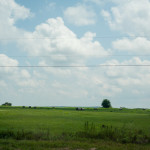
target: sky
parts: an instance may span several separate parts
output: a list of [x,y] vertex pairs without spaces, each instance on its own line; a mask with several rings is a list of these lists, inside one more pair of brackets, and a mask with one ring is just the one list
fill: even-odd
[[0,0],[0,103],[9,102],[16,106],[80,106],[101,106],[102,99],[109,99],[113,107],[142,108],[150,108],[150,35],[150,0],[70,0],[38,0],[34,1],[28,0]]

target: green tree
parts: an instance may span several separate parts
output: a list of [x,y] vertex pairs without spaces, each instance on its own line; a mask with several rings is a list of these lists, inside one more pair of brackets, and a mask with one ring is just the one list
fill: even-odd
[[108,99],[104,99],[102,102],[101,106],[104,108],[110,108],[111,107],[111,103]]
[[6,102],[3,104],[1,105],[3,106],[12,106],[12,103]]

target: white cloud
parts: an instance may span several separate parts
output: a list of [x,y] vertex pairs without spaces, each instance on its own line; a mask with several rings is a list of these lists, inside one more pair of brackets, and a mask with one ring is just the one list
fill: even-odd
[[15,65],[13,66],[18,66],[18,62],[15,60],[10,58],[4,54],[0,54],[0,66],[9,66],[13,65],[11,66]]
[[[113,77],[113,80],[116,80],[117,82],[122,84],[123,85],[137,85],[135,84],[144,85],[147,81],[147,87],[149,83],[148,84],[148,79],[150,71],[146,69],[148,68],[146,67],[135,67],[129,66],[127,67],[108,67],[107,72],[106,70],[106,75],[109,77]],[[129,60],[126,60],[122,62],[120,62],[116,60],[112,60],[105,63],[105,64],[109,64],[124,65],[149,65],[150,63],[150,61],[146,60],[141,60],[140,58],[136,57],[133,58]],[[123,82],[124,80],[124,84]]]
[[[6,0],[1,0],[0,2],[0,6],[1,10],[0,8],[1,13],[0,14],[1,14],[0,17],[3,17],[1,18],[8,20],[6,21],[11,21],[8,23],[14,24],[16,20],[17,21],[19,19],[24,19],[28,18],[31,14],[29,9],[28,9],[23,6],[18,5],[14,0],[10,0],[4,1]],[[9,19],[9,20],[7,19],[8,17]]]
[[[2,80],[0,81],[1,85],[5,86],[7,85],[8,87],[12,85],[12,84],[16,86],[19,86],[19,88],[26,87],[34,87],[38,88],[39,84],[41,87],[44,83],[44,81],[35,79],[29,72],[30,71],[24,70],[26,69],[21,69],[17,68],[17,67],[19,64],[17,60],[10,58],[4,54],[0,54],[0,66],[4,66],[2,67],[0,67],[0,72],[1,76],[0,74]],[[11,66],[15,66],[15,67],[11,67]]]
[[15,24],[17,20],[22,19],[24,20],[25,19],[31,16],[32,15],[29,9],[28,9],[23,6],[18,5],[14,0],[1,0],[0,3],[0,31],[1,35],[0,33],[0,38],[6,39],[8,38],[23,37],[21,36],[23,31],[17,28],[16,28]]
[[[19,41],[19,43],[20,47],[31,55],[38,56],[44,55],[45,56],[51,56],[43,59],[48,63],[51,62],[51,64],[71,64],[76,63],[84,64],[88,58],[88,57],[108,54],[108,53],[101,45],[98,41],[94,41],[93,39],[96,35],[95,33],[87,32],[84,36],[79,39],[70,29],[65,26],[63,21],[62,18],[57,17],[59,18],[53,19],[49,19],[44,23],[41,24],[37,26],[36,27],[34,32],[25,32],[24,36],[26,40]],[[68,57],[72,55],[77,57]]]
[[135,35],[149,35],[150,14],[150,2],[149,0],[145,0],[139,1],[141,0],[135,0],[121,1],[115,0],[116,6],[111,7],[110,13],[109,11],[102,10],[102,14],[108,22],[111,29],[116,30],[122,31],[124,33]]
[[95,12],[91,9],[85,6],[81,5],[76,5],[78,6],[68,7],[64,12],[64,16],[68,21],[69,22],[78,26],[82,26],[95,24],[96,22],[95,18],[96,16]]
[[[0,4],[1,9],[0,10],[2,15],[0,15],[0,29],[2,37],[7,39],[8,38],[12,38],[18,44],[20,49],[25,51],[26,52],[30,55],[38,56],[43,55],[51,55],[51,57],[43,60],[47,63],[51,62],[51,64],[71,64],[78,63],[83,64],[85,63],[88,56],[97,55],[103,55],[107,54],[107,51],[101,46],[100,42],[96,41],[93,40],[94,36],[97,34],[89,32],[85,33],[85,35],[79,39],[71,30],[64,25],[64,21],[59,17],[55,19],[53,18],[47,20],[46,22],[36,26],[34,32],[29,32],[21,30],[15,26],[15,22],[19,19],[24,19],[30,16],[31,14],[29,10],[23,6],[18,5],[14,0],[10,0],[7,2],[3,0]],[[17,40],[14,38],[19,38],[17,37],[22,38],[26,40]],[[67,57],[70,55],[75,55],[78,57]],[[84,9],[87,11],[88,9],[89,8]],[[89,14],[92,11],[88,11]],[[9,8],[8,12],[7,8]],[[58,56],[54,55],[59,55],[59,58]]]
[[[136,100],[133,102],[147,101],[147,97],[149,97],[150,73],[149,69],[146,67],[118,67],[84,68],[38,68],[34,69],[1,67],[0,70],[0,94],[3,94],[5,98],[9,95],[15,99],[16,103],[22,105],[23,103],[26,105],[30,103],[32,105],[94,105],[101,103],[99,101],[103,98],[110,98],[112,104],[116,106],[124,104],[127,105],[127,97],[132,97]],[[93,59],[89,61],[87,60],[92,56],[105,55],[109,54],[102,46],[100,42],[94,40],[96,33],[87,32],[79,39],[75,33],[65,26],[64,22],[61,17],[56,18],[52,18],[41,24],[36,26],[34,32],[22,31],[15,26],[15,22],[20,19],[24,19],[30,16],[29,10],[17,4],[13,0],[5,1],[4,0],[0,2],[1,6],[0,7],[0,27],[1,35],[5,38],[17,37],[19,36],[26,39],[17,41],[19,48],[29,55],[38,56],[51,56],[49,57],[40,57],[37,61],[37,65],[50,65],[55,64],[66,65],[75,65],[79,64],[84,66],[88,62],[90,63],[97,62]],[[140,53],[141,48],[147,55],[150,41],[145,38],[137,38],[132,40],[126,39],[118,40],[113,42],[113,48],[120,50],[135,51]],[[123,30],[126,26],[120,27],[126,17],[125,12],[120,10],[123,6],[120,1],[116,2],[117,6],[114,8],[118,10],[118,15],[113,9],[114,20],[109,22],[119,26],[119,30]],[[146,60],[142,60],[137,57],[122,62],[114,59],[102,63],[104,64],[150,64],[150,61]],[[20,64],[17,60],[10,58],[4,54],[0,54],[0,65],[6,65],[17,66]],[[109,18],[113,19],[111,13],[104,11],[105,15]],[[83,10],[87,14],[87,10],[90,12],[86,6]],[[129,105],[135,107],[134,102],[129,104]],[[15,8],[19,8],[17,13],[15,12]],[[117,103],[114,99],[117,98]],[[6,96],[6,90],[8,94]],[[7,5],[10,9],[8,10]],[[123,2],[127,5],[125,1]],[[17,99],[19,99],[17,103]],[[77,57],[70,57],[75,56]]]
[[150,41],[147,39],[143,37],[139,37],[134,39],[133,40],[126,38],[114,41],[112,44],[114,49],[116,49],[120,51],[124,51],[132,53],[136,53],[137,55],[137,53],[142,55],[146,54],[150,54]]
[[9,67],[2,67],[5,66],[18,66],[18,61],[15,60],[10,58],[4,54],[0,54],[0,66],[3,66],[1,67],[0,67],[0,71],[2,74],[6,73],[10,73],[10,74],[14,71],[12,70],[16,70],[16,69]]
[[[120,104],[124,102],[129,106],[131,107],[135,107],[135,105],[130,103],[132,103],[131,101],[138,101],[141,102],[141,106],[143,100],[148,99],[146,98],[149,94],[149,89],[150,81],[149,83],[150,72],[149,67],[106,67],[108,68],[101,69],[94,74],[90,77],[89,77],[93,83],[87,83],[90,85],[94,84],[95,88],[93,88],[99,90],[99,94],[98,93],[98,91],[96,92],[97,94],[95,95],[99,95],[102,97],[109,97],[112,99],[116,97],[117,97],[118,101],[118,104]],[[132,58],[132,59],[120,62],[116,60],[110,60],[105,63],[106,64],[126,65],[130,65],[134,64],[143,65],[150,64],[150,61],[146,60],[141,60],[140,58],[136,57]],[[129,99],[130,97],[130,100],[132,96],[132,99],[128,104],[124,101],[128,101],[127,98]],[[138,91],[138,95],[134,93],[136,92],[134,91]],[[119,100],[119,96],[120,98],[120,103]]]

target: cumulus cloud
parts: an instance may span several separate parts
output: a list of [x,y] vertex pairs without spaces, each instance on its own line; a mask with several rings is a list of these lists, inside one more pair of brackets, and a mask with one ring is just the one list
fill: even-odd
[[[2,81],[1,79],[1,84],[9,86],[13,83],[15,85],[19,86],[20,88],[23,87],[39,87],[37,86],[42,85],[43,81],[35,79],[31,75],[28,70],[24,69],[20,69],[16,66],[19,66],[19,62],[17,60],[10,58],[4,54],[0,54],[0,72],[1,76],[0,74]],[[15,66],[16,67],[11,67],[11,66]]]
[[64,16],[68,21],[69,22],[75,25],[80,26],[91,25],[96,23],[95,16],[96,18],[96,16],[95,12],[91,9],[83,5],[79,5],[75,6],[69,7],[64,11]]
[[[37,104],[42,105],[78,105],[76,104],[87,105],[99,104],[99,100],[106,98],[110,98],[112,102],[116,102],[115,106],[124,104],[127,105],[128,96],[134,98],[135,102],[140,101],[140,99],[147,101],[147,96],[149,96],[149,85],[150,71],[145,67],[112,67],[88,68],[40,68],[36,69],[0,67],[0,94],[6,95],[6,90],[10,96],[14,94],[14,98],[21,100],[21,102],[16,104],[23,104],[27,105],[27,103],[33,105]],[[16,21],[20,19],[27,19],[31,14],[29,9],[19,5],[13,0],[8,0],[8,2],[1,0],[0,12],[0,29],[1,35],[5,38],[17,37],[19,34],[24,40],[14,41],[18,44],[19,49],[30,55],[36,56],[36,65],[42,66],[59,64],[60,65],[85,65],[88,63],[94,63],[101,62],[101,64],[131,65],[129,64],[145,65],[150,64],[150,61],[141,59],[137,57],[124,61],[114,59],[102,62],[100,55],[107,55],[108,53],[106,49],[104,49],[100,42],[93,39],[97,35],[91,32],[87,32],[79,39],[76,34],[67,27],[66,27],[62,18],[49,18],[47,21],[36,26],[34,32],[25,31],[21,30],[15,26]],[[109,19],[112,29],[118,30],[123,30],[130,34],[137,33],[130,27],[128,31],[124,24],[124,20],[127,19],[127,12],[123,9],[128,6],[128,2],[132,4],[131,1],[122,1],[125,5],[123,6],[120,1],[114,0],[117,5],[111,10],[112,14],[108,11],[103,11],[104,16]],[[143,52],[147,54],[150,46],[148,39],[142,37],[130,40],[126,38],[119,40],[113,41],[113,48],[122,51]],[[90,15],[85,14],[94,12],[88,8],[78,5],[74,7],[70,7],[75,11],[83,9],[79,17],[83,14],[85,16],[79,20],[82,24],[86,25],[88,21],[83,21],[87,19],[88,20]],[[2,66],[6,65],[15,66],[19,66],[20,62],[15,59],[10,58],[4,54],[0,54],[0,65]],[[136,4],[138,10],[131,10],[131,4],[129,11],[132,16],[134,14],[139,11],[140,3]],[[93,59],[89,61],[90,56],[97,56],[98,60]],[[141,32],[144,25],[138,23],[137,27],[141,26]],[[130,106],[136,106],[131,101],[130,102]],[[129,15],[128,22],[131,19]],[[91,21],[95,15],[93,14]],[[118,25],[118,29],[114,27]],[[42,56],[48,56],[46,57],[40,57]],[[117,98],[117,100],[113,99]]]
[[[18,5],[14,0],[10,0],[4,1],[6,0],[1,0],[0,2],[1,14],[0,12],[1,16],[0,17],[2,17],[6,19],[10,24],[14,24],[16,20],[17,21],[19,19],[24,19],[28,18],[31,14],[29,9],[28,9],[23,6]],[[8,18],[10,19],[7,19]]]
[[10,73],[12,73],[14,69],[10,67],[2,67],[5,66],[18,66],[18,61],[10,58],[4,54],[0,54],[0,67],[1,65],[0,70],[2,74],[5,72],[12,74]]
[[[148,68],[146,67],[135,67],[129,66],[131,67],[108,67],[108,68],[106,72],[107,77],[113,77],[113,81],[117,86],[122,88],[122,90],[125,90],[129,92],[129,90],[133,90],[137,89],[142,92],[143,92],[143,87],[145,86],[145,93],[148,93],[148,90],[146,90],[149,86],[149,82],[150,83],[148,80],[150,71],[146,69]],[[146,60],[141,60],[140,58],[136,57],[132,58],[132,59],[121,62],[115,60],[115,64],[124,65],[150,65],[150,61]],[[105,63],[106,64],[114,64],[114,60],[112,60]]]
[[[100,72],[99,76],[97,76],[98,83],[99,87],[99,91],[101,86],[105,86],[106,84],[106,88],[102,88],[101,90],[103,91],[104,89],[105,96],[109,95],[109,94],[113,97],[119,96],[120,94],[120,101],[128,101],[129,98],[132,101],[141,101],[141,104],[143,100],[146,99],[145,95],[149,95],[149,90],[148,92],[150,82],[149,82],[150,72],[148,68],[149,67],[133,67],[129,66],[131,67],[107,67],[107,69],[105,69],[104,73]],[[149,65],[150,63],[150,61],[146,60],[141,60],[140,58],[136,57],[134,57],[134,58],[120,62],[116,60],[110,60],[104,63],[107,64],[126,65],[134,65],[132,64],[139,65]],[[125,104],[131,107],[131,103],[129,102],[129,104]],[[138,90],[138,94],[135,94],[135,90],[137,92]],[[118,103],[120,103],[119,100],[118,98]],[[115,89],[114,90],[114,91],[111,90]],[[135,107],[134,104],[133,107]],[[132,97],[133,99],[130,98]]]
[[[13,38],[19,36],[26,40],[13,41],[18,44],[19,48],[30,55],[39,56],[43,55],[47,56],[56,55],[60,55],[60,57],[55,56],[40,59],[39,65],[45,65],[54,64],[58,63],[62,65],[65,61],[68,64],[75,64],[79,63],[84,65],[88,57],[94,55],[107,54],[107,51],[101,46],[100,42],[93,40],[95,33],[88,32],[80,38],[77,38],[76,34],[71,31],[70,29],[65,26],[63,20],[59,17],[55,19],[53,18],[47,20],[46,22],[36,26],[34,32],[30,32],[21,30],[15,26],[15,22],[19,19],[24,19],[30,15],[26,15],[24,18],[20,16],[14,16],[8,15],[6,11],[4,11],[3,14],[6,14],[5,19],[8,20],[12,19],[13,21],[10,23],[7,21],[4,22],[8,25],[4,28],[1,25],[0,29],[3,29],[4,37],[7,38]],[[17,88],[16,91],[19,91],[20,95],[31,92],[32,93],[42,90],[43,97],[48,97],[50,93],[57,99],[61,98],[58,96],[64,95],[64,91],[68,91],[66,95],[70,96],[77,98],[87,95],[87,91],[80,88],[78,88],[78,84],[74,84],[74,78],[78,82],[80,78],[85,78],[84,70],[78,69],[75,71],[68,69],[43,68],[42,71],[34,70],[23,69],[15,67],[16,68],[3,67],[5,68],[1,68],[1,76],[3,80],[0,82],[2,86],[7,86],[8,89],[11,89],[10,93],[16,89],[11,86],[12,85]],[[0,64],[3,65],[18,66],[20,62],[7,56],[1,53],[2,57]],[[66,85],[63,90],[61,87],[57,93],[56,85],[53,80],[54,78],[58,81],[57,85]],[[78,58],[68,57],[66,56],[76,55]],[[29,13],[28,9],[24,8],[28,11],[24,13]],[[9,30],[9,35],[5,34]],[[23,7],[15,4],[18,7]],[[4,8],[4,4],[0,4],[3,6]],[[14,97],[17,97],[16,93]],[[9,2],[14,2],[13,0]],[[9,5],[7,2],[5,4]],[[67,77],[64,79],[65,75]]]
[[[55,19],[56,18],[51,18],[46,21],[46,22],[36,26],[34,32],[30,32],[21,30],[15,26],[15,22],[20,19],[25,19],[31,15],[32,14],[29,9],[28,9],[23,6],[18,5],[14,0],[8,0],[10,1],[6,2],[3,0],[0,3],[0,7],[3,9],[0,9],[1,13],[0,18],[1,22],[0,27],[1,34],[3,38],[10,38],[14,39],[14,40],[22,51],[26,52],[30,55],[39,56],[44,55],[48,55],[52,56],[43,60],[47,62],[51,62],[51,64],[57,64],[55,63],[62,64],[69,63],[67,64],[79,63],[84,64],[86,60],[87,56],[98,55],[104,55],[108,53],[102,46],[100,42],[92,40],[97,35],[94,33],[88,32],[80,38],[77,38],[77,35],[68,28],[65,25],[63,19],[59,17]],[[17,38],[20,37],[26,40],[17,40],[14,38]],[[77,55],[77,57],[67,57],[70,55]],[[85,13],[90,13],[91,11],[87,11],[88,9],[83,9],[88,12]],[[55,55],[59,55],[60,56],[55,56]]]
[[18,66],[18,61],[10,58],[4,54],[0,54],[0,66],[6,66],[4,65],[8,66],[15,65],[13,66]]
[[142,55],[146,54],[150,54],[150,41],[147,39],[143,37],[137,37],[139,38],[131,39],[133,40],[126,38],[117,40],[112,43],[114,49],[117,49],[119,51],[124,51],[132,53],[136,53],[137,55],[137,53]]
[[112,28],[110,29],[122,31],[122,33],[126,33],[132,35],[149,35],[150,14],[150,1],[148,0],[144,0],[140,1],[138,0],[126,1],[128,0],[124,1],[113,0],[113,2],[117,5],[110,8],[112,9],[109,11],[104,10],[103,9],[102,14],[109,24],[109,26]]
[[[58,63],[60,64],[65,63],[69,64],[76,63],[85,63],[86,59],[87,58],[92,56],[105,55],[109,53],[102,47],[101,42],[95,41],[92,39],[97,35],[94,33],[88,32],[84,34],[81,38],[77,38],[76,34],[64,25],[63,19],[59,17],[55,19],[53,18],[49,19],[44,23],[41,24],[37,26],[36,27],[34,32],[28,32],[24,34],[24,37],[28,40],[19,41],[19,46],[24,48],[22,49],[27,52],[31,55],[38,56],[44,55],[45,56],[51,56],[47,59],[44,59],[48,62],[50,58],[52,64],[54,63]],[[67,57],[73,55],[77,57]]]
[[17,37],[21,37],[21,35],[23,31],[19,29],[15,26],[16,21],[20,19],[24,19],[23,20],[31,16],[32,15],[29,9],[28,9],[23,6],[18,5],[14,0],[1,0],[0,3],[0,34],[1,32],[0,36],[1,40],[2,38],[4,39]]

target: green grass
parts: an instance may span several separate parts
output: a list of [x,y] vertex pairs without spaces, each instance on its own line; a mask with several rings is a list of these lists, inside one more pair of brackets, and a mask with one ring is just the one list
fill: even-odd
[[126,144],[116,143],[111,141],[97,140],[91,140],[69,141],[60,140],[58,141],[38,141],[21,140],[21,141],[9,139],[7,140],[0,140],[0,150],[51,150],[51,149],[55,150],[62,149],[60,150],[77,149],[85,149],[90,150],[94,149],[94,148],[98,150],[149,150],[149,145],[144,145],[130,144]]
[[[121,140],[115,141],[117,135],[114,136],[115,138],[111,140],[110,135],[114,135],[114,128],[121,132],[125,129],[127,130],[124,132],[129,134],[133,130],[133,134],[137,134],[138,139],[142,131],[142,136],[150,135],[150,110],[130,109],[124,109],[122,110],[110,108],[111,109],[105,109],[101,108],[97,110],[93,110],[92,108],[87,108],[83,111],[76,111],[75,108],[42,108],[32,109],[17,107],[0,107],[0,134],[8,134],[9,131],[13,133],[8,137],[10,138],[1,136],[0,143],[0,149],[28,149],[30,148],[35,150],[37,146],[40,149],[59,148],[66,148],[66,147],[74,149],[77,148],[83,148],[88,149],[94,147],[100,149],[118,149],[135,149],[150,149],[149,141],[147,145],[143,144],[148,142],[143,142],[140,144],[131,144],[131,139],[128,143],[128,139],[124,139],[126,144],[122,144]],[[113,126],[113,131],[110,131],[110,129],[104,130],[103,133],[109,132],[109,136],[101,136],[103,131],[99,129],[104,125],[109,127]],[[85,122],[94,123],[94,131],[85,130]],[[30,134],[31,138],[24,139],[20,133],[22,132]],[[65,133],[78,133],[78,136],[65,136],[61,136]],[[20,141],[16,141],[16,138],[13,137],[20,135],[19,140]],[[33,137],[43,136],[43,139],[37,139]],[[5,142],[9,143],[5,148]],[[91,140],[94,140],[95,145]],[[50,134],[46,137],[47,133]],[[15,134],[15,136],[11,135]],[[46,138],[49,136],[50,138]],[[38,142],[35,141],[38,140]]]

